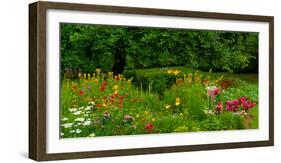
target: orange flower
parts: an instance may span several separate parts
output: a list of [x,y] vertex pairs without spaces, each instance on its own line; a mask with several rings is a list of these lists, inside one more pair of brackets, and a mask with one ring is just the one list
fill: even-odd
[[104,105],[101,104],[96,104],[96,107],[100,108]]

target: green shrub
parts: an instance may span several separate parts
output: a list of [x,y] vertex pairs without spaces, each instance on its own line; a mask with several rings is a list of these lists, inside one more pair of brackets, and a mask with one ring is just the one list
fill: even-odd
[[243,119],[241,116],[233,114],[234,113],[222,113],[224,114],[216,115],[217,116],[211,115],[207,117],[207,118],[200,122],[199,122],[201,130],[206,131],[210,131],[227,130],[239,129],[243,129],[245,128],[243,124]]
[[206,114],[204,113],[204,109],[208,106],[207,104],[207,100],[206,91],[204,87],[200,84],[193,84],[188,89],[186,93],[188,98],[185,100],[188,101],[187,106],[188,112],[191,117],[192,118],[200,121],[206,118]]
[[124,76],[127,78],[133,78],[133,79],[132,83],[136,86],[144,91],[147,91],[156,93],[162,98],[164,94],[164,91],[170,88],[174,84],[176,80],[179,76],[172,75],[165,73],[161,72],[151,73],[136,73],[136,71],[132,70],[127,70],[125,71],[124,72]]
[[178,116],[174,115],[169,114],[171,115],[167,115],[157,119],[155,123],[154,124],[158,132],[163,133],[169,133],[174,132],[174,130],[181,126],[184,126],[184,124],[186,120],[185,118],[184,120],[184,117],[177,115]]
[[218,120],[219,120],[221,125],[222,125],[222,129],[225,130],[230,129],[228,130],[235,129],[243,129],[245,128],[243,124],[243,117],[239,115],[236,115],[232,113],[224,113],[222,114],[217,116]]

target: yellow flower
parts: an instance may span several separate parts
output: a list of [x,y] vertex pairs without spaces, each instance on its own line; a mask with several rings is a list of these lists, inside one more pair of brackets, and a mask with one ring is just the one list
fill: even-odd
[[141,117],[137,114],[136,117],[137,118]]
[[78,77],[81,78],[82,76],[82,74],[80,73],[78,73]]
[[97,74],[99,74],[101,71],[101,69],[99,68],[96,69]]
[[134,78],[131,78],[127,80],[128,84],[132,84],[131,83],[133,79]]
[[152,122],[155,122],[156,119],[154,118],[152,118]]
[[173,73],[174,75],[178,75],[181,71],[177,70],[174,70]]
[[167,109],[169,109],[171,106],[172,105],[166,104],[163,106]]
[[118,91],[116,89],[114,92],[114,95],[118,95]]
[[87,75],[85,72],[83,75],[84,79],[86,79]]
[[176,98],[176,102],[175,105],[177,106],[181,104],[181,99],[180,98]]
[[148,111],[143,112],[147,115],[148,113]]
[[88,74],[88,78],[90,79],[91,78],[91,74]]
[[167,70],[168,75],[169,74],[173,73],[173,70]]
[[108,78],[113,78],[113,72],[108,72]]
[[118,86],[116,84],[114,87],[113,85],[113,90],[115,90],[115,92],[118,88]]

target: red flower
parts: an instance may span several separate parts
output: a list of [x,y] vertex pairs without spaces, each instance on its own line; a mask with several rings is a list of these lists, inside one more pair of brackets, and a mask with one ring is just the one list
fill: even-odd
[[207,88],[208,92],[208,95],[213,97],[217,96],[220,92],[220,89],[216,87],[209,87]]
[[239,101],[242,103],[245,103],[246,101],[246,97],[245,96],[240,98],[239,97]]
[[229,111],[238,111],[239,109],[239,101],[238,100],[234,100],[232,101],[227,101],[226,104],[226,110]]
[[221,101],[219,102],[218,103],[216,107],[216,111],[220,112],[222,110],[223,106],[222,102]]
[[85,91],[84,90],[80,90],[79,95],[81,96],[85,94]]
[[148,122],[145,126],[145,128],[147,131],[147,132],[151,133],[154,128],[153,124],[149,123]]
[[215,96],[219,94],[220,92],[221,91],[217,88],[216,87],[213,91],[213,95],[215,95]]
[[233,100],[232,102],[234,106],[235,106],[239,105],[239,101],[237,100]]
[[240,100],[242,104],[243,109],[247,111],[247,110],[251,109],[256,106],[256,103],[255,103],[250,100],[246,101],[248,100],[245,98],[242,100]]

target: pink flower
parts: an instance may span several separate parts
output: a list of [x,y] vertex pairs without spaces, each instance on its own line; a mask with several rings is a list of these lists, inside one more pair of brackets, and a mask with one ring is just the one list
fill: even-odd
[[235,106],[239,105],[239,101],[238,100],[234,100],[233,99],[232,104]]
[[232,111],[232,101],[227,101],[226,104],[226,110],[228,111]]

